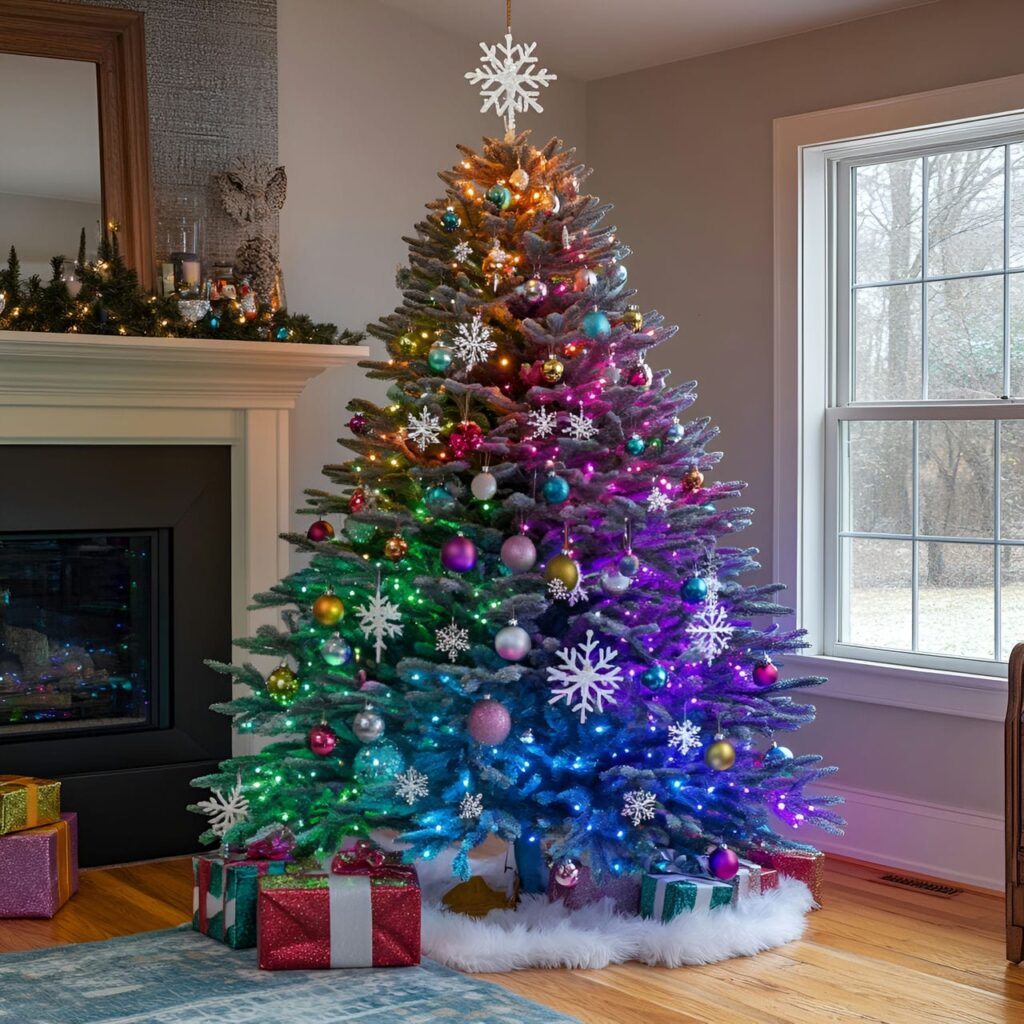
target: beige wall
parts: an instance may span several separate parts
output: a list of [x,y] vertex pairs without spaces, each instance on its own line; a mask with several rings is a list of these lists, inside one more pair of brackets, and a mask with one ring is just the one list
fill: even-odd
[[[500,123],[492,114],[480,115],[477,93],[462,77],[479,55],[475,42],[429,28],[410,17],[368,0],[278,0],[280,158],[289,173],[289,196],[281,217],[282,261],[291,308],[356,329],[394,309],[402,301],[393,279],[408,250],[401,239],[423,215],[425,202],[444,193],[436,172],[457,162],[456,144],[478,145],[482,135],[500,133]],[[293,504],[300,507],[303,487],[322,485],[321,466],[349,456],[334,440],[345,434],[346,403],[354,394],[383,396],[382,385],[336,371],[312,382],[295,414],[292,453]],[[585,123],[583,85],[563,76],[546,92],[544,119],[526,119],[525,128],[535,124],[541,142],[556,133],[581,148]]]
[[[655,307],[682,328],[677,340],[651,357],[654,365],[671,367],[679,380],[699,380],[701,398],[695,412],[712,416],[722,427],[723,477],[749,481],[748,500],[759,510],[748,540],[761,548],[766,566],[771,563],[773,375],[772,132],[774,118],[1024,72],[1024,4],[1017,0],[945,0],[934,4],[591,83],[587,95],[587,140],[595,191],[616,204],[615,219],[624,241],[636,250],[628,265],[644,308]],[[989,816],[1001,813],[1001,736],[996,723],[820,698],[818,723],[795,738],[797,750],[820,750],[841,767],[841,784],[926,805],[969,809]],[[971,862],[970,844],[951,855],[963,860],[961,877],[999,877],[998,846],[989,835],[987,851]],[[859,853],[895,854],[885,826],[868,835],[860,822],[849,840]],[[924,865],[938,852],[914,847],[913,835],[899,839]],[[881,820],[899,805],[855,813],[867,820]]]

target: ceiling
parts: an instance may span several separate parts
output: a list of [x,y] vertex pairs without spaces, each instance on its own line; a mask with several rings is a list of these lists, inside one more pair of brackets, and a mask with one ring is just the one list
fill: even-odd
[[[898,9],[922,5],[938,0],[626,0],[513,0],[513,31],[518,41],[537,40],[540,65],[582,80],[595,79],[793,34]],[[378,0],[387,6],[409,13],[429,25],[479,40],[496,41],[504,32],[505,4],[500,0]]]

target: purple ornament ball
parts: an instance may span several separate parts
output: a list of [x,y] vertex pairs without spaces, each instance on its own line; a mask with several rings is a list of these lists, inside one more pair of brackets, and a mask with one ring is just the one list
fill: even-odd
[[709,856],[708,863],[710,873],[716,878],[723,881],[729,881],[735,877],[739,869],[739,859],[735,852],[724,846],[716,847]]
[[460,534],[447,540],[443,545],[441,551],[441,560],[444,567],[450,571],[462,573],[469,572],[475,567],[477,559],[477,551],[473,542]]
[[310,749],[315,755],[323,757],[332,753],[336,746],[338,741],[336,733],[326,723],[321,723],[310,730],[308,737],[308,744]]
[[756,684],[763,687],[767,687],[773,685],[778,679],[779,675],[778,670],[771,661],[767,658],[762,662],[758,663],[753,670],[753,678]]
[[524,535],[518,534],[505,539],[501,549],[501,559],[504,565],[514,573],[526,572],[532,569],[536,563],[537,557],[537,550],[532,540]]
[[468,730],[472,738],[481,745],[497,746],[507,738],[511,729],[511,717],[505,705],[488,697],[487,696],[473,705],[468,716]]

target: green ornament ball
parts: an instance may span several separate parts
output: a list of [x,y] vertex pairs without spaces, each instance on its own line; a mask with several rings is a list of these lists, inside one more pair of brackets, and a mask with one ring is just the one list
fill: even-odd
[[512,202],[513,197],[511,192],[507,187],[497,184],[487,190],[486,197],[488,201],[502,210],[508,209]]
[[653,437],[647,444],[648,449],[653,453],[657,453],[661,451],[663,447],[663,440],[659,437]]
[[448,370],[453,360],[453,352],[450,347],[442,343],[436,343],[430,348],[427,359],[427,363],[431,370],[437,373],[442,373]]
[[452,233],[456,231],[461,225],[461,219],[452,207],[448,207],[441,216],[440,221],[442,228],[445,232]]

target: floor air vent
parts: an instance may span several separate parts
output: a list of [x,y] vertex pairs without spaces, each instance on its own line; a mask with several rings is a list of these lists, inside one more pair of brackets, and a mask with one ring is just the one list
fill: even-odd
[[965,891],[954,886],[933,882],[918,878],[889,873],[879,877],[878,881],[884,884],[925,893],[943,898],[951,898],[961,894]]

